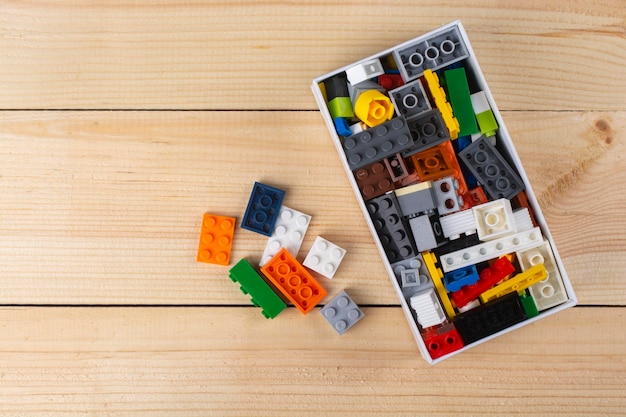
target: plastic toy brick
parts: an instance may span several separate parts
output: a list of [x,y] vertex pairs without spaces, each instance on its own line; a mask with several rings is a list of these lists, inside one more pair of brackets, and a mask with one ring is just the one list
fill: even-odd
[[255,182],[242,222],[241,227],[248,230],[267,236],[271,236],[275,223],[278,218],[280,209],[285,192],[277,188],[273,187],[257,182]]
[[568,299],[553,253],[552,249],[548,241],[544,241],[540,246],[528,250],[517,252],[517,257],[521,268],[524,272],[536,265],[543,264],[548,274],[547,278],[529,288],[529,291],[534,300],[539,312],[563,303]]
[[[476,233],[472,233],[474,234],[465,235],[453,240],[451,240],[447,243],[432,250],[431,252],[435,254],[439,259],[442,255],[472,247],[481,244]],[[444,219],[450,216],[445,216],[440,218],[440,222]]]
[[455,292],[460,290],[463,286],[475,284],[479,279],[479,275],[475,265],[472,265],[467,267],[458,269],[454,271],[449,272],[445,274],[443,282],[445,287],[448,292]]
[[446,316],[440,304],[434,289],[429,289],[423,292],[413,295],[410,299],[410,304],[416,314],[418,323],[424,328],[426,328],[440,324],[446,320]]
[[461,234],[470,235],[476,233],[477,227],[475,218],[472,210],[464,210],[440,218],[440,222],[442,229],[443,235],[450,240],[454,240],[459,238]]
[[511,201],[513,207],[518,208],[525,208],[528,210],[533,227],[537,227],[539,225],[536,221],[534,211],[529,202],[525,191],[522,191],[516,195]]
[[443,326],[435,331],[428,332],[423,335],[425,344],[432,359],[436,359],[443,356],[458,350],[464,347],[463,342],[457,330],[455,329],[453,324],[449,324],[444,326]]
[[268,240],[265,249],[261,258],[260,266],[262,266],[277,254],[280,249],[284,247],[295,257],[298,253],[311,220],[311,216],[285,206],[282,206],[272,234]]
[[519,297],[517,293],[510,294],[487,303],[457,316],[453,322],[463,341],[467,345],[521,322],[527,318]]
[[418,287],[422,288],[428,286],[428,278],[420,273],[419,269],[403,269],[400,274],[402,287],[405,288],[414,287]]
[[394,105],[397,115],[407,118],[418,115],[432,108],[426,95],[421,81],[418,79],[389,92],[389,95]]
[[505,160],[496,148],[485,138],[481,137],[459,153],[459,157],[464,161],[467,166],[481,183],[487,193],[494,199],[506,198],[511,199],[518,193],[524,189],[524,185],[517,174]]
[[479,131],[476,120],[471,98],[467,79],[464,67],[462,67],[457,69],[448,70],[443,73],[446,83],[450,103],[452,107],[453,113],[459,124],[460,129],[459,136],[465,136],[473,134]]
[[404,83],[400,74],[383,74],[377,78],[377,83],[388,91],[398,88],[404,84]]
[[481,133],[487,137],[494,136],[498,127],[498,125],[488,101],[486,95],[483,91],[476,92],[470,96],[476,119]]
[[419,254],[413,258],[400,261],[390,265],[398,282],[400,283],[404,297],[408,300],[413,295],[418,292],[424,291],[425,289],[433,287],[433,283],[423,258],[421,254]]
[[538,309],[532,296],[527,294],[525,294],[519,297],[527,317],[530,318],[537,316],[539,313]]
[[459,136],[460,129],[458,121],[453,115],[451,104],[447,101],[443,88],[441,88],[437,74],[430,71],[429,69],[424,72],[424,79],[426,80],[428,88],[434,101],[436,106],[439,110],[444,121],[449,131],[451,139],[455,139]]
[[516,228],[518,232],[530,230],[534,227],[529,211],[525,208],[521,208],[513,211],[513,216]]
[[337,75],[324,81],[323,85],[325,89],[328,109],[330,114],[333,119],[341,117],[344,118],[350,118],[354,117],[353,107],[349,95],[347,81],[345,74],[337,74]]
[[452,319],[456,314],[445,289],[442,280],[443,274],[440,269],[436,265],[436,258],[434,254],[430,252],[424,252],[422,255],[424,262],[429,272],[431,279],[440,299],[448,318]]
[[470,265],[496,258],[506,254],[527,249],[538,246],[542,243],[542,236],[539,228],[533,228],[533,229],[480,244],[475,246],[451,253],[440,255],[442,269],[446,272]]
[[345,291],[342,291],[319,311],[322,315],[340,336],[344,333],[358,322],[365,315],[349,296]]
[[384,70],[382,64],[380,60],[376,58],[376,59],[369,60],[355,65],[345,70],[347,79],[350,84],[355,85],[365,81],[379,76],[384,74]]
[[413,141],[405,120],[402,118],[396,118],[375,127],[353,135],[344,139],[342,144],[347,161],[351,170],[355,170],[393,155],[413,145]]
[[434,248],[446,242],[446,240],[441,229],[437,215],[427,216],[429,215],[420,215],[422,216],[413,217],[408,220],[409,225],[418,251],[423,252]]
[[457,194],[459,186],[458,181],[453,177],[446,177],[444,178],[433,182],[433,186],[432,188],[435,199],[437,211],[440,216],[453,213],[459,211],[464,204],[463,199]]
[[326,291],[311,275],[285,248],[281,248],[277,254],[261,268],[262,273],[304,314],[308,313],[327,295]]
[[389,263],[394,263],[404,259],[408,259],[413,257],[417,254],[414,245],[407,232],[408,228],[398,206],[395,195],[391,194],[387,194],[375,198],[366,202],[366,206],[381,244],[385,251]]
[[481,241],[488,241],[516,233],[517,231],[512,209],[509,200],[505,199],[498,199],[481,205],[475,206],[472,209],[476,222],[478,235]]
[[541,263],[523,272],[516,275],[512,278],[506,280],[500,284],[484,292],[479,297],[482,303],[486,303],[492,300],[503,296],[512,292],[519,292],[538,282],[547,278],[547,273],[545,268]]
[[303,263],[303,265],[314,271],[315,271],[328,278],[332,279],[344,257],[346,253],[346,250],[327,240],[319,236],[318,236],[314,242]]
[[386,167],[391,179],[394,183],[400,181],[405,178],[409,177],[409,172],[406,165],[404,159],[400,153],[399,153],[384,159],[385,168]]
[[381,86],[375,82],[370,80],[369,80],[353,85],[348,83],[348,89],[350,98],[352,103],[356,103],[359,96],[363,93],[371,90],[375,90],[383,94],[387,91]]
[[431,213],[435,208],[432,192],[432,183],[429,181],[428,181],[400,188],[394,191],[401,213],[405,216],[409,216],[421,213]]
[[345,136],[349,136],[353,133],[352,132],[348,123],[346,119],[341,117],[338,117],[333,120],[335,127],[336,130],[339,135]]
[[438,109],[428,110],[416,116],[407,119],[407,124],[415,145],[403,151],[403,156],[407,157],[442,143],[450,139],[449,131],[445,125]]
[[286,304],[281,299],[270,287],[248,262],[246,259],[241,259],[237,264],[230,269],[229,274],[230,279],[234,282],[239,283],[241,291],[245,294],[250,295],[252,303],[257,306],[261,307],[263,316],[267,318],[273,318],[286,308]]
[[467,187],[465,182],[451,142],[448,140],[436,146],[411,156],[414,166],[421,181],[436,180],[449,176],[453,176],[457,181],[459,185],[458,190],[459,195],[464,195],[467,191]]
[[374,163],[358,169],[354,173],[355,179],[358,187],[364,200],[368,200],[372,198],[377,197],[389,191],[393,190],[394,186],[393,181],[383,161]]
[[486,196],[482,187],[478,185],[478,187],[468,190],[468,194],[471,198],[471,205],[474,206],[486,203],[488,202],[488,200]]
[[393,106],[390,100],[387,96],[376,90],[369,90],[359,94],[359,95],[354,104],[354,112],[356,116],[368,126],[371,127],[377,126],[391,119],[393,116],[394,111]]
[[206,213],[203,217],[197,256],[197,261],[200,262],[223,265],[229,265],[236,219],[231,217],[218,216]]
[[444,67],[466,58],[469,56],[467,49],[458,28],[454,27],[442,31],[421,37],[407,44],[402,45],[392,52],[404,81],[408,81],[417,78],[428,69],[433,71]]
[[457,308],[461,308],[477,298],[483,293],[492,287],[507,276],[515,271],[515,269],[511,262],[506,258],[499,258],[491,265],[479,273],[479,279],[475,284],[462,287],[461,289],[451,294],[451,298]]

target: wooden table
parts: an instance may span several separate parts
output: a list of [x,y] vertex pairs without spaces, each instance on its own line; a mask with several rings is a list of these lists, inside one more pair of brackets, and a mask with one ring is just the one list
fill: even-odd
[[[4,1],[0,1],[0,414],[4,416],[144,415],[148,416],[321,415],[623,415],[626,411],[626,192],[625,144],[626,102],[626,10],[621,0],[502,2],[318,2],[308,3],[136,1]],[[312,78],[414,37],[460,17],[534,187],[581,305],[482,345],[431,368],[420,356],[308,86]],[[228,278],[228,268],[195,262],[201,215],[205,211],[241,218],[255,179],[286,189],[285,204],[314,216],[302,250],[321,234],[349,251],[334,281],[323,281],[331,296],[346,288],[367,316],[340,338],[315,311],[305,317],[292,307],[274,320],[265,320]],[[258,259],[265,243],[264,237],[237,228],[232,259]]]

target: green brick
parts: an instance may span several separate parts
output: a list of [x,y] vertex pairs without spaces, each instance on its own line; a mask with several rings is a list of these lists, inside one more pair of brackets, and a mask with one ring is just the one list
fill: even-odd
[[479,132],[470,96],[469,88],[464,67],[446,71],[445,70],[444,75],[448,91],[448,98],[452,108],[454,116],[458,120],[460,127],[459,136],[467,136]]
[[487,137],[493,136],[498,128],[498,125],[495,119],[493,112],[489,110],[476,115],[477,122],[480,128],[480,132]]
[[246,259],[241,259],[237,264],[230,269],[229,276],[232,281],[240,284],[240,288],[243,293],[250,295],[252,303],[256,306],[261,307],[263,315],[267,318],[274,318],[287,307],[282,300],[263,279],[249,263]]
[[328,107],[332,118],[334,119],[338,117],[350,118],[354,117],[354,113],[351,101],[349,97],[337,97],[328,102]]
[[525,294],[520,297],[520,299],[523,307],[528,318],[530,318],[538,315],[538,310],[534,300],[532,296],[528,294]]

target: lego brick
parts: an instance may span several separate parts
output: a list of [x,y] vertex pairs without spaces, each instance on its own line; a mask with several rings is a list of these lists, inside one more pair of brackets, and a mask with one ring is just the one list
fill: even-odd
[[422,328],[426,328],[440,324],[446,320],[446,316],[441,305],[440,304],[434,289],[430,289],[410,297],[410,304],[416,314],[418,322]]
[[545,266],[548,275],[547,278],[531,286],[529,289],[530,294],[533,298],[539,311],[542,311],[560,304],[568,300],[553,252],[550,244],[547,240],[540,245],[531,249],[517,252],[517,258],[522,270],[525,271],[537,265],[542,264]]
[[435,205],[432,194],[432,183],[429,181],[428,181],[400,188],[394,191],[401,213],[405,216],[409,216],[421,213],[429,213],[433,212]]
[[506,198],[511,199],[518,193],[524,189],[524,185],[518,175],[511,167],[495,147],[486,139],[486,138],[482,137],[459,153],[459,157],[464,161],[467,166],[481,183],[486,192],[494,199]]
[[365,81],[384,74],[384,70],[381,61],[377,58],[359,63],[345,70],[348,82],[353,85],[358,84]]
[[473,206],[483,204],[488,202],[488,200],[486,196],[482,187],[478,185],[478,187],[468,190],[468,194],[471,198],[470,202],[472,207]]
[[352,133],[350,129],[350,127],[346,119],[341,117],[338,117],[333,120],[333,122],[336,130],[339,135],[344,136],[350,136]]
[[467,48],[457,27],[452,27],[444,31],[416,39],[416,40],[393,51],[393,56],[398,66],[401,75],[405,82],[420,77],[425,70],[429,69],[434,71],[464,59],[469,56]]
[[311,248],[303,262],[303,265],[316,272],[330,279],[332,279],[344,257],[346,253],[346,250],[327,240],[318,235]]
[[335,330],[340,336],[363,318],[364,314],[353,300],[349,296],[345,291],[342,291],[322,308],[320,312],[327,321]]
[[285,248],[281,248],[277,254],[261,268],[261,271],[286,297],[290,301],[305,315],[311,310],[327,295],[326,291],[313,277]]
[[395,118],[391,120],[373,128],[364,131],[343,139],[342,146],[349,166],[351,170],[355,170],[393,155],[413,145],[413,141],[405,120],[401,118]]
[[492,300],[503,296],[512,292],[519,292],[538,282],[547,278],[547,273],[545,268],[541,263],[523,272],[516,275],[512,278],[506,280],[500,284],[482,293],[479,297],[482,303],[486,303]]
[[429,283],[428,279],[425,275],[421,274],[419,269],[403,269],[400,274],[401,278],[401,283],[403,288],[414,287],[420,287],[425,288]]
[[391,179],[394,183],[399,181],[409,176],[409,172],[403,157],[400,153],[396,154],[384,159],[384,163],[387,170]]
[[452,271],[445,274],[443,282],[445,287],[448,292],[455,292],[460,290],[463,286],[475,284],[479,279],[479,275],[475,265],[471,265],[469,266]]
[[400,285],[404,296],[407,300],[414,294],[433,287],[433,283],[430,277],[430,274],[424,262],[422,255],[418,253],[415,257],[397,262],[391,265],[392,271],[393,271],[397,281]]
[[265,249],[261,258],[260,266],[262,266],[277,254],[280,249],[284,247],[296,258],[311,220],[311,216],[285,206],[282,206],[272,234],[268,240]]
[[430,252],[425,252],[421,254],[435,288],[439,296],[441,302],[448,317],[448,318],[452,319],[456,314],[445,289],[442,280],[443,274],[440,269],[436,266],[436,258],[434,254]]
[[538,309],[532,296],[528,294],[523,294],[525,295],[520,296],[520,301],[523,307],[526,314],[527,318],[531,318],[537,316],[539,313]]
[[507,276],[515,271],[515,268],[507,258],[503,257],[504,258],[499,258],[492,264],[479,272],[479,280],[474,284],[465,286],[450,295],[451,298],[457,308],[462,308],[469,303],[478,298],[481,294],[489,289],[502,280]]
[[248,230],[270,237],[279,214],[280,209],[285,192],[277,188],[272,187],[255,181],[252,191],[245,213],[243,217],[241,227]]
[[411,156],[411,160],[421,181],[433,180],[438,180],[448,176],[452,176],[458,181],[458,194],[462,196],[467,192],[467,187],[454,151],[451,141],[447,140],[436,146],[420,152]]
[[480,133],[488,137],[494,136],[498,127],[497,123],[485,93],[482,91],[470,95],[472,105],[480,131]]
[[432,108],[426,95],[421,81],[418,79],[389,92],[389,96],[393,103],[397,115],[407,118],[418,115]]
[[516,224],[514,218],[512,209],[509,200],[505,199],[499,199],[476,206],[472,207],[472,211],[476,221],[478,237],[482,241],[490,241],[502,237],[511,235],[517,232]]
[[466,345],[470,344],[507,328],[523,321],[527,318],[519,297],[517,293],[512,293],[487,303],[457,316],[453,323],[458,331],[462,339]]
[[480,244],[475,246],[450,253],[441,255],[441,261],[442,269],[446,272],[480,262],[499,257],[506,254],[527,249],[538,246],[542,243],[542,236],[539,228],[533,228],[533,229]]
[[377,126],[389,120],[393,117],[394,109],[389,97],[376,90],[369,90],[359,94],[358,98],[354,101],[354,114],[369,127]]
[[437,247],[442,243],[446,243],[438,221],[438,216],[434,215],[432,216],[423,215],[411,218],[408,221],[417,249],[420,252],[426,251]]
[[[450,253],[480,244],[480,242],[476,233],[467,235],[463,235],[453,240],[450,240],[446,243],[436,248],[431,251],[439,258],[444,254]],[[440,218],[440,224],[443,219],[450,216],[444,216]]]
[[403,156],[407,157],[430,148],[438,145],[450,139],[449,132],[443,121],[440,111],[437,108],[432,110],[428,110],[416,116],[411,117],[406,120],[409,130],[414,141],[414,145],[402,152]]
[[387,91],[381,86],[375,82],[370,80],[368,80],[354,85],[352,84],[348,84],[348,90],[350,99],[353,104],[357,101],[358,97],[363,93],[367,91],[374,90],[379,92],[383,94]]
[[398,206],[395,196],[391,193],[370,200],[365,203],[381,244],[385,251],[389,263],[394,263],[404,259],[413,258],[416,254],[414,244],[407,232],[408,228]]
[[464,203],[462,198],[457,194],[459,186],[458,181],[453,177],[445,177],[440,180],[433,181],[432,189],[438,214],[441,216],[459,211]]
[[263,316],[267,318],[273,318],[286,308],[286,304],[281,299],[271,288],[248,262],[246,259],[242,259],[229,270],[229,277],[234,282],[239,283],[241,291],[245,294],[250,295],[252,303],[262,309]]
[[349,93],[347,79],[345,73],[341,73],[334,76],[324,80],[323,84],[325,89],[326,97],[326,101],[331,101],[336,98],[341,97],[345,98],[349,98]]
[[534,227],[529,211],[525,208],[521,208],[513,211],[513,216],[516,228],[518,232],[530,230]]
[[328,102],[328,106],[330,114],[333,119],[342,118],[350,118],[354,117],[354,113],[351,101],[349,97],[338,97]]
[[236,219],[231,217],[217,216],[206,212],[203,216],[197,255],[197,261],[202,262],[221,265],[229,265]]
[[455,139],[459,136],[460,128],[458,121],[454,116],[452,112],[452,108],[449,102],[447,101],[445,93],[439,82],[439,79],[436,73],[426,70],[424,73],[424,78],[426,81],[428,89],[435,104],[439,110],[446,126],[448,129],[451,139]]
[[458,350],[464,347],[463,341],[452,323],[443,326],[435,331],[426,333],[423,337],[425,344],[432,359],[436,359],[443,356]]
[[366,201],[372,198],[377,197],[389,191],[393,190],[394,185],[391,177],[383,162],[376,162],[354,171],[355,180],[363,198]]
[[377,83],[388,91],[398,88],[404,84],[404,82],[399,74],[394,74],[388,73],[390,74],[383,74],[377,78]]
[[537,227],[538,225],[535,218],[534,210],[530,204],[528,200],[527,195],[525,191],[522,191],[516,195],[511,201],[512,207],[517,208],[525,208],[528,210],[533,227]]
[[464,210],[459,212],[444,216],[440,218],[440,222],[442,229],[443,235],[450,240],[454,240],[459,238],[461,234],[470,235],[476,233],[477,227],[475,217],[472,210]]
[[455,117],[459,123],[459,136],[464,136],[473,134],[479,131],[472,103],[466,74],[464,67],[448,70],[443,72],[448,93],[448,97]]

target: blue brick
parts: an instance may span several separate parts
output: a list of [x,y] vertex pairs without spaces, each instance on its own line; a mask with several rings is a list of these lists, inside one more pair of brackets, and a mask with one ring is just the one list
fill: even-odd
[[280,209],[285,193],[283,190],[257,182],[255,182],[242,222],[242,228],[270,237],[279,214]]
[[475,284],[478,280],[480,278],[475,265],[470,265],[470,266],[462,268],[446,273],[443,281],[446,288],[448,292],[453,292],[458,291],[462,287],[466,285],[470,285]]

